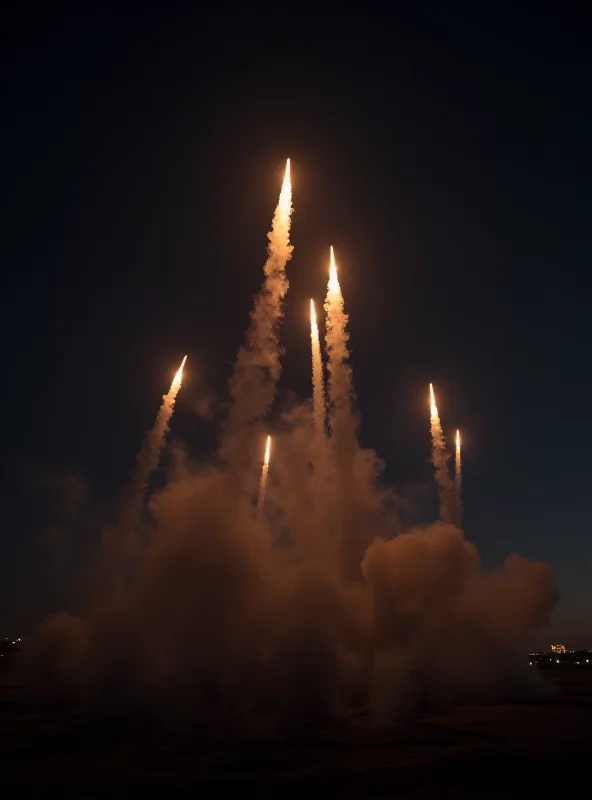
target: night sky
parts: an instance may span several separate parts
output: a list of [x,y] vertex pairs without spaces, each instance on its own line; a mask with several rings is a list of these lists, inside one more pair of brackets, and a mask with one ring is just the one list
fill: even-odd
[[266,241],[287,155],[292,159],[295,247],[281,339],[286,351],[277,409],[291,394],[310,395],[308,298],[324,299],[329,245],[334,244],[350,326],[354,377],[362,420],[361,441],[387,461],[386,479],[402,490],[416,519],[429,518],[436,506],[429,461],[428,381],[434,382],[445,433],[463,432],[465,528],[487,567],[498,567],[511,551],[554,564],[562,598],[551,625],[536,642],[592,647],[590,574],[592,547],[589,315],[591,82],[588,33],[578,19],[556,10],[498,12],[415,5],[415,11],[310,13],[293,4],[265,15],[212,6],[210,11],[86,3],[84,9],[2,11],[2,263],[4,513],[0,533],[0,635],[27,635],[45,614],[65,606],[76,612],[84,594],[85,562],[98,520],[130,479],[137,452],[184,353],[190,356],[169,439],[185,441],[195,458],[206,459],[216,445],[224,415],[228,378],[262,274]]

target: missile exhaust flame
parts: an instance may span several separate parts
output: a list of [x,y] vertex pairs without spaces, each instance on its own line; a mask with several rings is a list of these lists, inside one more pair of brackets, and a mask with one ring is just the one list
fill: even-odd
[[455,515],[454,490],[448,469],[448,463],[449,455],[446,447],[432,384],[430,382],[430,423],[432,442],[432,462],[434,467],[440,502],[440,517],[443,522],[454,522]]
[[[325,402],[323,368],[318,326],[315,307],[313,299],[310,299],[311,332],[312,368],[313,386],[313,418],[318,446],[322,448],[326,433],[325,428]],[[321,453],[316,453],[317,459]]]
[[173,379],[168,393],[164,397],[154,425],[147,433],[137,460],[137,468],[131,483],[124,497],[119,521],[115,526],[106,531],[102,545],[104,566],[101,585],[99,591],[120,594],[123,583],[123,576],[128,562],[133,556],[137,548],[137,528],[139,524],[150,478],[157,467],[165,444],[166,436],[173,413],[177,396],[181,387],[183,371],[187,356],[186,354]]
[[171,386],[171,390],[176,387],[177,389],[181,386],[183,370],[187,359],[187,355],[186,354],[174,378]]
[[331,246],[328,289],[324,307],[326,314],[326,346],[328,357],[328,385],[330,432],[332,442],[335,448],[338,461],[343,464],[351,460],[356,444],[356,424],[352,409],[353,395],[352,372],[348,362],[349,356],[347,324],[348,317],[344,310],[344,303],[338,279],[333,248]]
[[266,489],[269,470],[271,443],[271,435],[267,436],[266,446],[262,468],[260,482],[257,512],[258,521],[262,519],[264,510]]
[[456,446],[455,469],[455,490],[456,524],[460,529],[462,526],[462,470],[460,433],[457,429],[456,436]]
[[231,406],[221,449],[222,458],[226,462],[231,480],[242,484],[246,496],[250,494],[249,482],[252,471],[252,456],[261,422],[271,406],[281,371],[278,328],[283,316],[283,301],[289,285],[286,275],[285,268],[292,255],[293,248],[289,238],[292,208],[292,196],[290,172],[290,160],[288,158],[278,203],[273,217],[272,228],[268,235],[268,254],[264,269],[264,279],[262,287],[256,296],[245,343],[239,349],[233,375],[230,382]]

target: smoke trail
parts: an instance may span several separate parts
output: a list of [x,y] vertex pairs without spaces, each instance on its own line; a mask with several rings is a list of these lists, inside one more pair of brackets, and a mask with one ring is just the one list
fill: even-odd
[[371,539],[367,519],[370,509],[368,504],[369,496],[356,477],[356,471],[361,465],[358,460],[363,456],[358,446],[357,435],[357,420],[353,409],[354,393],[351,367],[349,363],[348,333],[347,328],[348,317],[344,310],[344,303],[338,279],[333,247],[330,247],[330,270],[327,295],[324,308],[326,313],[326,346],[328,357],[328,410],[330,433],[330,454],[332,460],[327,493],[329,500],[331,525],[335,530],[344,576],[356,580],[362,577],[360,567],[362,556]]
[[440,501],[440,517],[443,522],[453,523],[455,518],[454,488],[448,470],[448,463],[449,455],[447,451],[437,408],[432,384],[430,382],[430,422],[432,442],[432,462],[434,466]]
[[456,523],[459,528],[462,528],[462,473],[461,450],[460,433],[457,429],[456,436],[456,446],[455,469],[455,499]]
[[344,303],[337,275],[333,247],[330,248],[330,274],[326,299],[324,308],[326,313],[326,345],[328,356],[328,378],[329,412],[331,439],[339,463],[344,466],[352,460],[356,447],[356,423],[352,409],[353,391],[351,367],[348,362],[349,355],[348,348],[347,315],[344,310]]
[[221,450],[221,455],[234,479],[244,480],[249,473],[255,438],[259,435],[257,426],[270,408],[281,369],[280,360],[281,349],[278,338],[278,326],[283,314],[282,302],[289,286],[285,271],[286,264],[291,257],[293,248],[289,240],[292,208],[291,199],[290,162],[288,158],[278,205],[275,211],[271,230],[268,234],[268,256],[264,268],[264,284],[256,296],[245,344],[239,349],[230,387],[232,403]]
[[123,575],[128,561],[134,554],[136,543],[135,538],[150,477],[158,465],[182,380],[183,369],[187,359],[186,355],[175,375],[168,393],[164,397],[154,425],[147,433],[137,460],[137,466],[133,479],[124,496],[120,517],[116,525],[108,529],[103,537],[101,554],[103,567],[99,587],[99,593],[117,596],[121,593],[123,582]]
[[261,520],[264,512],[266,490],[269,468],[271,441],[271,436],[267,435],[267,439],[265,452],[261,475],[258,500],[257,515],[258,520]]
[[322,453],[326,437],[325,422],[325,415],[326,413],[323,368],[318,327],[314,302],[311,298],[310,305],[311,329],[312,372],[313,382],[313,420],[315,429],[316,447],[317,451],[316,455],[318,460],[322,457]]

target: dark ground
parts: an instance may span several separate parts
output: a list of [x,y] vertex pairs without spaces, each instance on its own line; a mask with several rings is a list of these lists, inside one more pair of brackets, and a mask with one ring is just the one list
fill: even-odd
[[592,738],[592,668],[565,666],[542,673],[557,685],[558,693],[553,699],[526,703],[492,704],[457,708],[446,715],[421,717],[403,731],[384,733],[369,732],[360,720],[345,731],[329,733],[312,741],[268,742],[228,745],[206,745],[189,735],[122,734],[121,730],[84,723],[77,713],[32,709],[23,703],[20,690],[0,675],[0,787],[19,786],[19,794],[29,796],[56,792],[82,796],[98,796],[108,790],[111,796],[123,796],[129,788],[155,789],[162,795],[169,789],[201,789],[204,797],[231,796],[240,792],[259,797],[294,797],[323,792],[325,796],[402,798],[451,797],[550,797],[558,790],[569,790],[570,797],[589,796],[589,772]]

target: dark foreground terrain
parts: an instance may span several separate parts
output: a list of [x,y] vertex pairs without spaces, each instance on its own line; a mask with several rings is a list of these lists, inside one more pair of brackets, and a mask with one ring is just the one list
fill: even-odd
[[21,690],[4,676],[0,676],[0,789],[19,788],[20,797],[53,793],[70,796],[124,796],[129,789],[155,789],[164,796],[168,788],[202,790],[202,797],[231,796],[244,792],[257,797],[296,797],[322,793],[338,797],[431,798],[549,797],[561,790],[571,797],[590,797],[592,749],[592,668],[565,666],[542,673],[559,688],[555,697],[542,701],[460,707],[445,715],[421,717],[403,730],[379,733],[369,731],[359,719],[346,730],[329,732],[313,740],[224,745],[206,744],[189,734],[122,733],[121,728],[88,723],[74,712],[34,709],[23,704]]

